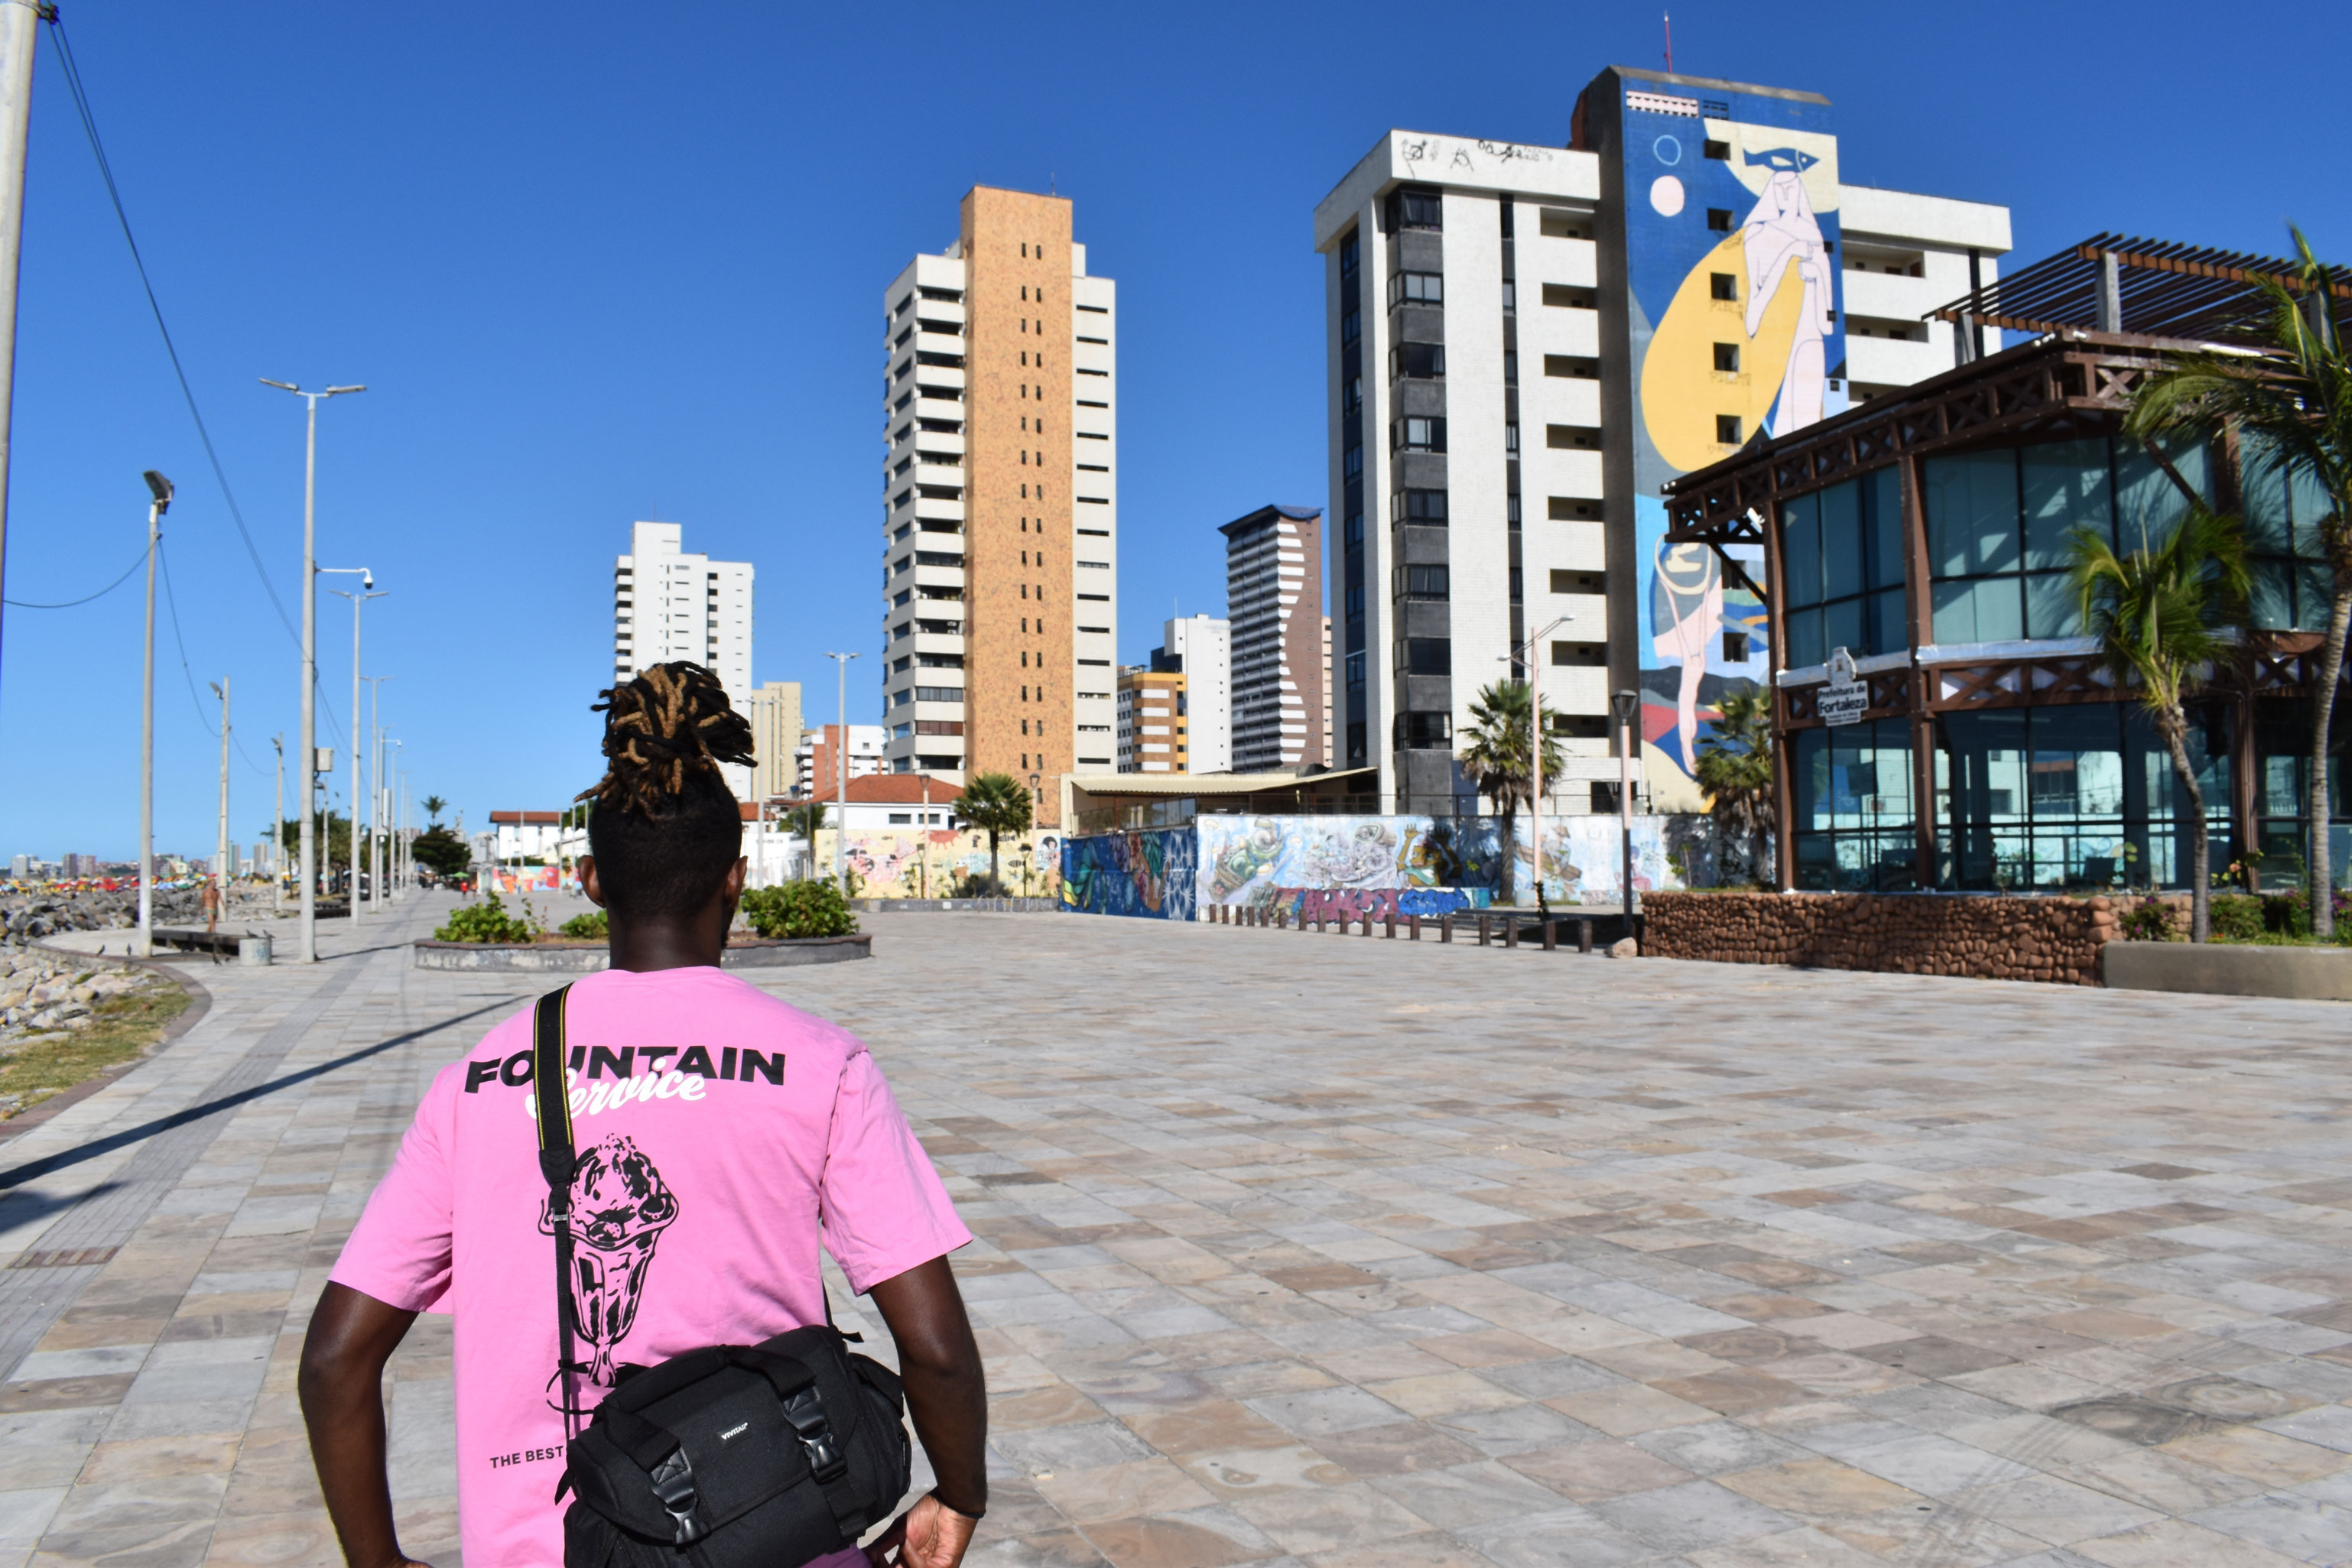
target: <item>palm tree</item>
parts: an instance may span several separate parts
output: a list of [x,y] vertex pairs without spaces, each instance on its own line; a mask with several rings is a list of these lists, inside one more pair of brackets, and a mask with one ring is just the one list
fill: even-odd
[[1769,693],[1760,686],[1724,695],[1709,735],[1700,742],[1695,781],[1711,796],[1711,810],[1719,838],[1727,831],[1748,844],[1750,875],[1759,882],[1766,879],[1761,859],[1765,817],[1773,787],[1774,765]]
[[1003,891],[999,872],[999,841],[1002,834],[1019,834],[1028,831],[1033,821],[1032,799],[1027,789],[1010,774],[1000,772],[981,773],[967,783],[956,804],[955,816],[970,826],[984,831],[988,834],[991,861],[990,883],[994,893],[1000,896]]
[[446,809],[447,801],[436,794],[425,798],[423,804],[428,814],[429,826],[437,828],[439,814]]
[[811,801],[791,809],[783,813],[782,821],[787,832],[801,837],[808,846],[810,858],[808,862],[811,877],[814,875],[816,835],[826,822],[827,809],[823,802]]
[[2293,288],[2267,277],[2255,282],[2266,307],[2258,356],[2186,355],[2143,384],[2125,424],[2127,432],[2146,438],[2160,432],[2183,432],[2211,438],[2231,426],[2267,445],[2287,473],[2309,476],[2328,497],[2331,512],[2318,527],[2331,571],[2331,605],[2313,688],[2308,784],[2305,798],[2309,905],[2314,934],[2327,941],[2334,934],[2330,833],[2329,746],[2332,712],[2352,623],[2352,361],[2346,356],[2334,271],[2316,261],[2300,229],[2291,228],[2298,259]]
[[2070,577],[2085,629],[2100,642],[2103,657],[2119,686],[2137,683],[2140,701],[2165,744],[2189,807],[2191,941],[2202,943],[2210,937],[2210,854],[2205,800],[2187,752],[2184,695],[2202,666],[2221,664],[2236,653],[2225,632],[2242,611],[2249,584],[2243,543],[2236,519],[2193,504],[2167,538],[2120,556],[2096,530],[2077,528],[2069,537]]
[[[1516,817],[1519,807],[1531,800],[1530,755],[1530,687],[1523,681],[1506,680],[1490,683],[1471,704],[1472,725],[1463,735],[1465,745],[1456,760],[1475,779],[1479,791],[1492,800],[1501,819],[1502,865],[1499,895],[1505,904],[1516,904]],[[1562,769],[1561,755],[1551,734],[1544,734],[1540,764],[1545,779],[1557,779]],[[1549,727],[1550,709],[1544,708],[1547,732]]]

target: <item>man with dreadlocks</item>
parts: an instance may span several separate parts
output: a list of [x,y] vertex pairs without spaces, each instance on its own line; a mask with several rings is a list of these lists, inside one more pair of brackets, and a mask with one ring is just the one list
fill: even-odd
[[[818,1559],[826,1568],[884,1562],[955,1568],[986,1502],[984,1391],[979,1355],[946,1255],[971,1239],[862,1042],[721,971],[721,950],[745,882],[740,810],[719,768],[752,761],[752,731],[708,670],[680,661],[604,692],[606,774],[592,790],[583,890],[608,911],[612,967],[577,981],[565,1004],[574,1138],[572,1313],[584,1338],[571,1386],[583,1414],[627,1370],[713,1343],[749,1343],[824,1319],[819,1243],[877,1305],[898,1348],[907,1403],[937,1485],[870,1547]],[[531,1012],[523,1010],[438,1074],[336,1265],[312,1319],[300,1365],[300,1395],[324,1496],[351,1568],[404,1568],[388,1494],[380,1374],[418,1311],[454,1312],[460,1532],[468,1568],[562,1568],[564,1533],[555,1495],[565,1443],[548,1207],[533,1120]]]

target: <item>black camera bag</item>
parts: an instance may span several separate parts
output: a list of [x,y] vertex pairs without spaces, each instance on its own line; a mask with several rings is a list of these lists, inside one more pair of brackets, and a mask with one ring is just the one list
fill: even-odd
[[651,1367],[629,1368],[580,1430],[572,1380],[587,1367],[575,1361],[570,1198],[576,1161],[572,1137],[563,1024],[566,987],[541,998],[535,1013],[533,1091],[556,1245],[562,1396],[569,1447],[563,1488],[576,1495],[564,1518],[565,1568],[789,1568],[855,1544],[866,1530],[888,1517],[908,1487],[911,1458],[899,1380],[888,1368],[845,1349],[845,1337],[828,1322],[796,1328],[751,1346],[719,1345],[690,1351]]

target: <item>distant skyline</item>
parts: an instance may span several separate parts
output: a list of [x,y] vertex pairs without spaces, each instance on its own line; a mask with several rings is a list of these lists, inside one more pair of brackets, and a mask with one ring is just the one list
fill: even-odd
[[[1424,6],[1371,5],[1347,13],[1212,5],[1172,14],[1056,6],[832,12],[733,5],[661,14],[612,5],[468,13],[461,29],[419,25],[420,14],[262,4],[223,12],[146,3],[68,10],[66,23],[152,276],[277,595],[299,619],[302,410],[256,378],[369,385],[320,411],[320,559],[374,570],[365,658],[415,785],[482,823],[491,809],[558,807],[598,776],[594,693],[611,678],[611,563],[638,519],[682,522],[694,549],[758,569],[753,679],[806,681],[810,725],[835,718],[824,649],[874,651],[881,287],[912,252],[946,246],[956,199],[979,182],[1069,195],[1090,267],[1120,280],[1122,659],[1140,660],[1171,613],[1224,613],[1222,525],[1269,501],[1327,507],[1321,271],[1309,237],[1312,207],[1390,126],[1560,145],[1577,91],[1604,65],[1662,66],[1658,16],[1507,5],[1440,21]],[[2254,28],[2214,30],[2209,9],[1979,5],[1959,44],[1942,13],[1833,4],[1803,19],[1717,4],[1674,7],[1682,71],[1821,92],[1833,100],[1845,180],[2009,204],[2018,266],[2103,228],[2278,255],[2295,219],[2326,257],[2352,260],[2352,220],[2326,138],[2241,132],[2243,107],[2278,97],[2280,47],[2321,61],[2352,45],[2344,6],[2289,4]],[[43,28],[28,172],[6,596],[68,600],[103,587],[140,551],[148,466],[178,483],[165,544],[190,674],[158,592],[158,850],[211,853],[217,762],[208,680],[234,676],[239,743],[233,831],[247,844],[267,831],[271,732],[296,733],[296,652],[263,592],[191,428]],[[6,609],[0,656],[0,854],[129,856],[135,844],[140,582],[74,610]],[[325,707],[349,721],[351,612],[321,594],[320,652]],[[876,722],[880,659],[853,665],[850,720]],[[2234,117],[2211,133],[2184,133],[2180,119],[2208,110]],[[909,77],[899,60],[957,59],[958,71]]]

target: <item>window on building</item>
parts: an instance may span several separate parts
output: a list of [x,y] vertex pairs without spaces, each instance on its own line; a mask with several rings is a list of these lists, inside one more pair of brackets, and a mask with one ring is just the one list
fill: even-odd
[[1716,161],[1728,161],[1730,156],[1728,141],[1712,139],[1703,139],[1703,154],[1706,159]]
[[1347,379],[1343,384],[1343,413],[1351,415],[1360,413],[1362,402],[1362,383],[1360,376],[1353,376]]
[[1412,229],[1438,230],[1443,228],[1443,204],[1441,193],[1423,189],[1402,188],[1391,193],[1386,204],[1388,225],[1391,231]]
[[1447,492],[1442,489],[1409,488],[1393,493],[1391,497],[1391,521],[1442,526],[1448,522]]
[[1590,788],[1590,811],[1595,815],[1618,815],[1621,810],[1619,783],[1614,780],[1596,780],[1591,781]]
[[1728,664],[1738,664],[1746,663],[1749,657],[1750,638],[1748,632],[1739,631],[1725,631],[1722,634],[1722,658]]
[[1449,747],[1451,739],[1451,715],[1444,710],[1418,710],[1399,714],[1395,727],[1395,743],[1399,749],[1443,749]]
[[1544,357],[1544,372],[1547,377],[1560,378],[1596,379],[1598,375],[1598,361],[1591,358],[1547,353]]
[[1589,233],[1585,221],[1575,214],[1562,211],[1544,210],[1539,215],[1539,229],[1542,236],[1579,239],[1589,238]]
[[2241,459],[2244,529],[2252,577],[2250,613],[2252,625],[2261,630],[2325,632],[2331,602],[2331,576],[2318,525],[2332,510],[2325,486],[2306,468],[2288,468],[2271,444],[2255,435],[2242,438]]
[[1598,449],[1601,444],[1600,431],[1589,427],[1550,423],[1546,429],[1547,447],[1557,450]]
[[1342,243],[1339,252],[1339,270],[1343,278],[1355,277],[1359,269],[1360,252],[1359,235],[1352,234]]
[[1516,312],[1516,285],[1514,279],[1505,278],[1502,283],[1502,309],[1507,314]]
[[1390,350],[1390,372],[1391,379],[1443,379],[1445,373],[1445,355],[1444,345],[1414,342],[1399,344]]
[[1451,640],[1439,638],[1402,638],[1394,643],[1397,669],[1402,674],[1423,675],[1443,675],[1451,674]]
[[1604,591],[1602,573],[1598,572],[1578,571],[1570,570],[1552,569],[1549,574],[1550,592],[1557,594],[1598,594]]
[[1729,209],[1709,208],[1706,214],[1708,230],[1718,232],[1728,232],[1734,227],[1733,214]]
[[1442,304],[1444,297],[1443,277],[1440,273],[1404,271],[1391,275],[1389,282],[1388,301],[1391,308],[1405,303]]
[[1360,549],[1362,541],[1362,517],[1360,512],[1348,516],[1343,524],[1343,549],[1350,550]]
[[1411,416],[1394,420],[1391,424],[1391,450],[1407,451],[1445,452],[1446,448],[1446,421],[1443,418]]
[[1343,314],[1340,325],[1342,346],[1353,345],[1359,340],[1360,333],[1360,311],[1349,310]]
[[1394,567],[1392,576],[1392,595],[1401,599],[1424,601],[1444,601],[1449,598],[1448,570],[1444,565],[1408,565]]
[[1520,451],[1519,437],[1519,425],[1515,422],[1509,422],[1505,425],[1505,450],[1507,455],[1515,455]]
[[1343,662],[1344,684],[1351,690],[1359,690],[1364,685],[1366,668],[1366,655],[1361,650],[1345,654]]
[[1596,643],[1556,640],[1550,643],[1549,654],[1550,664],[1555,666],[1599,667],[1606,663],[1605,645]]
[[1727,273],[1710,273],[1710,295],[1713,299],[1736,302],[1739,297],[1736,275]]
[[1716,417],[1717,441],[1720,444],[1737,445],[1742,441],[1742,421],[1738,416],[1719,414]]
[[1739,369],[1739,347],[1735,343],[1718,342],[1713,344],[1713,364],[1716,371],[1725,373],[1737,373]]
[[1790,500],[1782,505],[1783,608],[1788,630],[1788,658],[1792,668],[1816,665],[1841,645],[1857,656],[1901,651],[1909,646],[1903,593],[1902,509],[1899,474],[1886,466],[1848,482]]
[[1542,302],[1546,307],[1592,309],[1595,300],[1590,291],[1576,287],[1554,283],[1547,283],[1542,286]]

